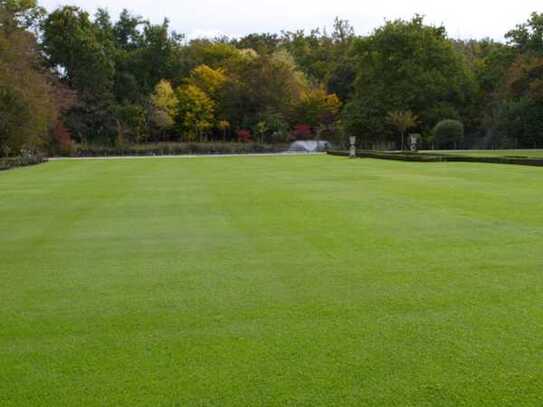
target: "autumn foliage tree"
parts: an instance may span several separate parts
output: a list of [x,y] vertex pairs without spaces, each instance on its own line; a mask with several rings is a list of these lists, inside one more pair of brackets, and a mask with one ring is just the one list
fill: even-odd
[[223,136],[223,141],[226,141],[227,137],[227,133],[229,130],[231,126],[229,121],[225,120],[220,120],[217,125],[218,129],[222,132]]
[[217,98],[219,92],[223,87],[227,79],[226,75],[223,68],[213,69],[206,65],[200,65],[192,70],[187,82],[188,83],[198,87],[212,97]]
[[41,11],[34,1],[9,1],[1,0],[0,6],[0,155],[9,155],[18,154],[22,148],[34,150],[47,148],[49,132],[56,120],[57,115],[52,80],[46,71],[40,68],[42,64],[42,56],[39,51],[35,35],[26,29],[34,24]]
[[150,103],[151,107],[150,114],[152,122],[162,135],[174,126],[179,102],[177,97],[169,81],[161,80],[155,87],[154,91],[150,98]]
[[181,85],[176,91],[176,94],[179,102],[177,115],[180,127],[188,141],[192,141],[196,140],[203,141],[206,136],[208,131],[213,128],[215,121],[215,103],[203,90],[196,86],[191,84]]
[[[76,6],[61,6],[47,15],[33,0],[0,0],[0,141],[3,154],[16,152],[24,147],[46,148],[51,140],[48,136],[68,130],[75,143],[106,144],[143,142],[153,140],[201,140],[236,139],[233,129],[247,129],[260,142],[286,142],[289,135],[301,138],[322,137],[335,142],[353,134],[367,147],[388,147],[399,127],[392,125],[389,112],[412,112],[419,117],[417,128],[428,141],[435,125],[443,119],[460,120],[465,126],[466,142],[497,146],[514,141],[514,145],[530,147],[543,145],[543,15],[536,13],[506,34],[507,43],[488,40],[457,40],[450,38],[443,26],[427,24],[418,14],[409,20],[391,20],[364,37],[357,35],[347,20],[336,19],[330,30],[322,29],[287,31],[280,34],[254,33],[241,38],[193,39],[189,41],[171,30],[167,19],[157,25],[125,10],[113,17],[103,8],[92,14]],[[75,94],[74,102],[64,108],[51,94],[59,83]]]
[[300,99],[293,110],[295,120],[308,124],[314,129],[318,128],[322,125],[329,125],[337,120],[342,104],[336,94],[328,94],[324,87],[320,86],[315,88],[310,88],[304,91]]

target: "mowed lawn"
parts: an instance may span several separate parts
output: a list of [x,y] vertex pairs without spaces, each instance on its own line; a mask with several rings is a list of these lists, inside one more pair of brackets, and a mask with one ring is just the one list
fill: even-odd
[[543,168],[457,163],[413,163],[317,156],[305,157],[162,159],[63,161],[0,173],[0,406],[166,406],[349,405],[410,406],[484,405],[535,406],[543,404]]

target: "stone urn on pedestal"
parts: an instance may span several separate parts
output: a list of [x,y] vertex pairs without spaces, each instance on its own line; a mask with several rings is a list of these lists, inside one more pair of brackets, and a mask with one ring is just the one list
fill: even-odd
[[356,158],[356,137],[352,136],[349,138],[350,144],[350,152],[349,154],[350,158]]

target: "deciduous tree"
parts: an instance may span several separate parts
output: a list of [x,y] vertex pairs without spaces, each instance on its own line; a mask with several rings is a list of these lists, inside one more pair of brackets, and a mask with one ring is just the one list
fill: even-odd
[[187,84],[179,87],[176,92],[179,101],[178,114],[178,118],[180,126],[185,135],[185,138],[191,141],[197,138],[202,142],[206,134],[215,125],[215,104],[211,98],[202,90],[196,86],[191,84]]

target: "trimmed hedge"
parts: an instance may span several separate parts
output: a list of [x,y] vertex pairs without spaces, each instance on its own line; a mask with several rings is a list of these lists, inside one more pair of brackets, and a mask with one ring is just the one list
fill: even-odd
[[288,145],[268,145],[252,143],[222,143],[211,142],[207,143],[166,143],[144,144],[117,146],[112,147],[88,145],[79,145],[74,147],[68,156],[73,157],[97,157],[120,156],[155,156],[178,155],[198,155],[221,154],[244,154],[275,153],[284,152],[288,150]]
[[13,169],[13,168],[29,166],[36,165],[43,163],[48,160],[42,156],[36,155],[31,156],[27,156],[0,158],[0,171],[5,170]]
[[438,156],[421,154],[403,152],[405,153],[398,153],[376,152],[365,152],[363,151],[356,154],[361,158],[371,158],[391,160],[405,161],[422,162],[436,162],[443,161],[442,157]]
[[327,154],[332,156],[349,157],[349,153],[344,151],[339,151],[329,150],[331,151],[327,151]]
[[[441,156],[425,155],[427,154],[409,153],[407,152],[401,153],[383,152],[367,151],[361,151],[357,152],[357,158],[370,158],[392,160],[406,161],[421,162],[435,162],[444,161]],[[349,157],[349,153],[344,151],[329,151],[327,154],[337,156]]]
[[[417,153],[403,152],[401,153],[387,152],[361,151],[357,153],[357,157],[362,158],[369,158],[406,161],[419,162],[462,162],[485,163],[519,165],[532,166],[543,166],[543,159],[515,157],[484,157],[468,156],[434,153]],[[350,153],[343,151],[332,151],[327,154],[338,156],[348,157]]]
[[505,164],[517,165],[536,166],[543,166],[543,159],[527,158],[496,157],[485,157],[463,156],[459,156],[451,155],[446,157],[443,161],[456,162],[478,162],[482,163]]

